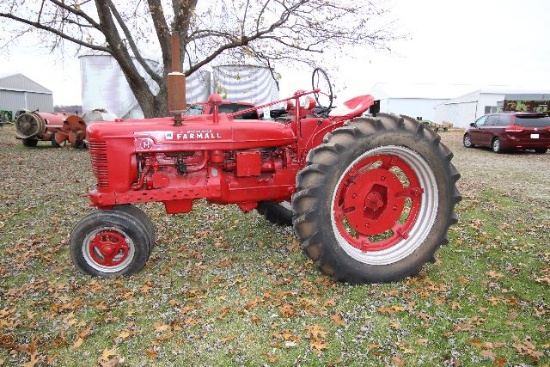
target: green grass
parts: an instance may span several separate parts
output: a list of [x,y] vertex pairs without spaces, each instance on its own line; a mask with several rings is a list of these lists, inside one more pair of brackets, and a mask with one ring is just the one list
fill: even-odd
[[395,283],[354,286],[334,282],[318,272],[302,253],[291,229],[272,226],[255,212],[243,214],[235,206],[211,206],[199,201],[191,214],[174,216],[165,214],[161,204],[142,205],[157,226],[158,242],[145,269],[131,278],[93,278],[80,274],[71,263],[68,248],[68,235],[76,222],[91,210],[83,195],[93,184],[86,153],[67,149],[25,149],[9,139],[5,129],[0,131],[0,284],[0,365],[11,366],[159,366],[172,365],[207,366],[332,366],[548,366],[550,362],[549,301],[550,223],[546,203],[524,202],[489,189],[465,198],[456,208],[461,221],[449,230],[450,243],[437,251],[437,263],[426,266],[420,276]]

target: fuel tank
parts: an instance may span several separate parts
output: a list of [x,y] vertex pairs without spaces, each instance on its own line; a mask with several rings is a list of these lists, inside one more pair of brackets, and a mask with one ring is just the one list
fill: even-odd
[[87,130],[88,141],[96,141],[125,140],[130,139],[134,140],[134,149],[135,153],[144,152],[156,152],[189,151],[217,149],[224,150],[239,150],[252,149],[290,145],[296,143],[296,137],[291,124],[287,124],[265,120],[237,120],[229,117],[225,114],[219,114],[215,123],[212,115],[187,116],[181,119],[181,124],[176,124],[174,117],[133,120],[119,120],[112,122],[100,122],[89,124]]

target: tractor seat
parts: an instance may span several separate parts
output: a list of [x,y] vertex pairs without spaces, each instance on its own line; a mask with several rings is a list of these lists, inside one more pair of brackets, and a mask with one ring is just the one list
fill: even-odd
[[374,97],[371,95],[361,95],[348,100],[341,105],[331,110],[328,116],[349,116],[354,115],[358,116],[367,111],[374,101]]

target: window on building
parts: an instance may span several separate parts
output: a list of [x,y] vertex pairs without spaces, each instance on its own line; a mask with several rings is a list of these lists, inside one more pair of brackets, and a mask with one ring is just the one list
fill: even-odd
[[498,112],[498,107],[496,106],[485,106],[484,111],[486,112],[484,112],[485,114],[494,113]]

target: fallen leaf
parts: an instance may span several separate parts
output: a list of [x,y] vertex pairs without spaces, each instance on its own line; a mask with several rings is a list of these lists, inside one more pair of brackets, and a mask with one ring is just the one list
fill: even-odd
[[172,332],[165,334],[161,335],[157,335],[156,337],[156,341],[160,342],[164,342],[169,340],[173,338],[174,334]]
[[327,332],[322,329],[318,324],[314,324],[314,325],[306,327],[306,329],[309,333],[310,338],[314,339],[315,340],[320,339],[324,339],[326,336]]
[[34,367],[39,361],[37,352],[35,352],[30,354],[30,361],[23,364],[24,367]]
[[83,338],[79,337],[77,339],[72,346],[73,349],[77,349],[83,344],[84,340]]
[[234,340],[238,338],[238,335],[231,335],[227,337],[221,339],[220,342],[224,344],[230,341]]
[[148,349],[150,350],[146,350],[145,353],[147,356],[154,359],[158,357],[158,352],[154,351],[156,350]]
[[117,351],[116,349],[109,349],[105,348],[102,353],[101,358],[106,360],[113,356],[116,356],[118,352]]
[[345,326],[346,324],[346,323],[339,314],[332,314],[330,317],[331,320],[337,325],[341,326]]
[[125,330],[121,331],[117,337],[117,339],[121,339],[124,340],[131,336],[132,335],[129,331]]
[[321,353],[324,350],[328,349],[328,347],[325,341],[317,340],[316,341],[312,341],[310,344],[311,349],[315,352],[317,353]]
[[155,322],[153,325],[155,330],[158,332],[166,331],[170,331],[172,326],[158,322]]
[[405,361],[396,356],[394,356],[392,357],[392,361],[396,366],[400,367],[404,366],[405,362]]
[[428,339],[421,338],[416,340],[417,344],[419,344],[423,346],[426,346],[428,343]]
[[386,307],[382,306],[377,310],[381,313],[385,313],[388,314],[393,315],[399,312],[404,311],[404,307],[397,305],[392,305],[394,306]]
[[526,340],[520,343],[514,343],[513,346],[521,355],[527,356],[535,360],[539,360],[544,354],[541,352],[536,350],[536,346],[530,341]]
[[495,354],[495,353],[490,350],[482,350],[481,355],[486,358],[494,359],[496,355]]

